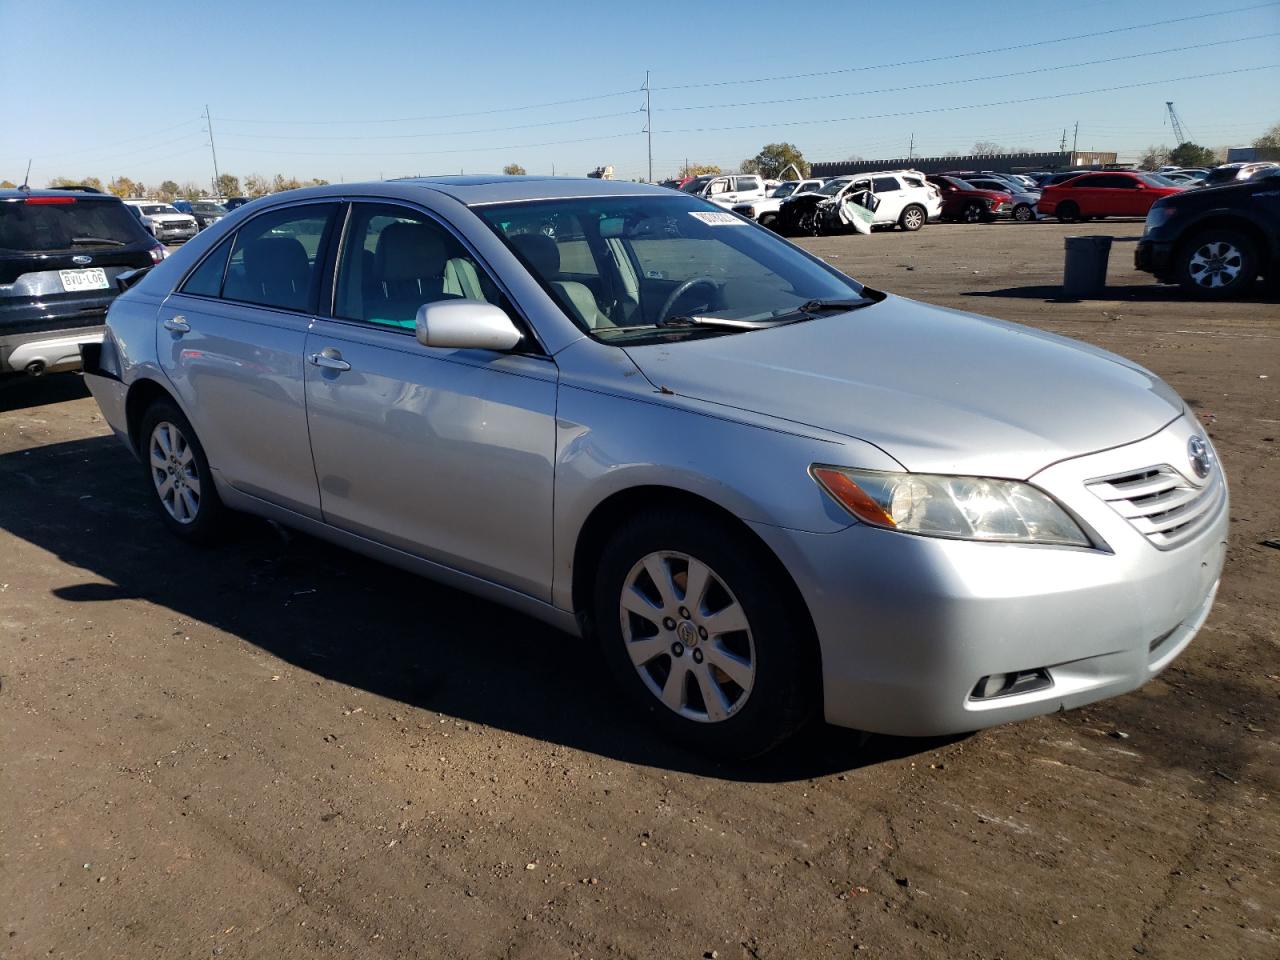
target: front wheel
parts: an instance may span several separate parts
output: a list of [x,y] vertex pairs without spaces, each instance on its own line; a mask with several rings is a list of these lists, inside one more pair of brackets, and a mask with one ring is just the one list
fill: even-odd
[[927,212],[921,205],[913,204],[905,208],[899,218],[899,225],[902,230],[909,232],[919,231],[927,220]]
[[1197,234],[1181,249],[1178,259],[1178,279],[1183,288],[1199,296],[1218,299],[1224,299],[1240,296],[1254,285],[1257,273],[1257,260],[1253,241],[1246,234],[1226,229],[1210,229]]
[[192,426],[180,409],[171,400],[158,400],[144,413],[139,434],[142,446],[141,453],[146,477],[162,522],[172,533],[189,542],[206,543],[215,539],[226,511],[217,494],[206,456]]
[[812,715],[820,702],[815,646],[807,616],[779,578],[784,575],[759,544],[728,524],[687,509],[640,516],[618,531],[601,556],[594,603],[595,621],[603,652],[617,678],[670,739],[723,759],[757,756],[780,744]]
[[986,212],[983,206],[977,203],[970,203],[963,208],[961,216],[963,222],[971,224],[981,222],[984,218]]
[[1024,203],[1016,206],[1013,212],[1013,219],[1018,222],[1029,222],[1034,221],[1036,216],[1034,208],[1029,204]]

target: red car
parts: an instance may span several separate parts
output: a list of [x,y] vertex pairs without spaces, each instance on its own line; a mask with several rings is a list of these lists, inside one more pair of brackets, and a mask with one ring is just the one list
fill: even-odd
[[1145,218],[1150,208],[1157,199],[1179,193],[1185,189],[1152,174],[1121,171],[1107,171],[1084,174],[1045,188],[1038,206],[1039,211],[1046,215],[1056,214],[1061,222],[1085,221],[1095,217],[1116,216]]
[[942,207],[940,216],[942,220],[957,220],[970,223],[993,220],[1001,216],[1008,216],[1012,206],[1012,197],[1009,193],[976,188],[960,177],[949,175],[930,174],[925,177],[927,181],[937,187],[941,193]]

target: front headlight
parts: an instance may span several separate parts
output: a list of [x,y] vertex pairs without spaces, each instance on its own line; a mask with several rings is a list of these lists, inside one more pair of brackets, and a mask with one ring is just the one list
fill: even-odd
[[1149,210],[1145,224],[1144,231],[1148,232],[1161,226],[1167,222],[1176,213],[1176,208],[1159,204],[1155,204]]
[[871,525],[918,535],[979,541],[1091,546],[1091,541],[1069,515],[1052,498],[1035,487],[1022,482],[990,478],[867,471],[814,464],[811,474],[827,493],[856,518]]

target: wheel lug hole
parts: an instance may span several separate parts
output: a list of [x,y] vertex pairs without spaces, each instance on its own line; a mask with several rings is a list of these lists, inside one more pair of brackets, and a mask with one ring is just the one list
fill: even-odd
[[676,626],[675,620],[669,617],[663,619],[663,624],[664,628],[668,630],[674,630]]
[[687,608],[682,606],[679,611],[680,617],[686,620],[690,619],[690,613]]
[[682,657],[684,653],[684,645],[678,641],[672,644],[671,650],[673,657]]
[[695,663],[702,664],[704,657],[703,652],[699,649],[695,648],[692,653],[692,657]]
[[700,638],[704,640],[708,638],[708,633],[705,627],[699,625],[698,631]]

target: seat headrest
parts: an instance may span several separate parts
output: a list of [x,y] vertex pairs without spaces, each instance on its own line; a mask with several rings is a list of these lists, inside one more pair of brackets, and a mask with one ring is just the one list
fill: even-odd
[[522,234],[511,237],[511,243],[515,249],[543,279],[551,279],[560,273],[560,255],[558,246],[554,240],[540,233]]
[[310,266],[305,249],[298,239],[291,237],[259,237],[245,247],[244,266],[247,279],[256,284],[278,282],[295,284],[307,278]]
[[446,245],[438,229],[424,223],[398,222],[386,226],[379,234],[375,254],[378,276],[383,280],[439,278],[443,273],[447,257]]

